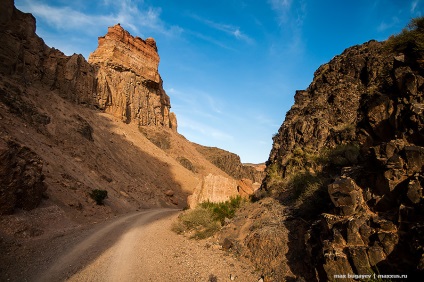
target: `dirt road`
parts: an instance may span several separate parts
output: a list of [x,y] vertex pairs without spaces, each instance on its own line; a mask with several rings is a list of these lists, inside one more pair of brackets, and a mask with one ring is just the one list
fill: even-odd
[[32,254],[40,257],[31,257],[23,272],[13,267],[7,278],[11,281],[145,281],[231,281],[230,277],[237,281],[258,281],[258,274],[253,274],[253,269],[248,265],[244,265],[231,255],[225,253],[212,241],[200,241],[190,240],[171,231],[171,226],[179,212],[174,209],[154,209],[126,215],[94,226],[88,229],[63,235],[58,239],[43,243],[47,249],[40,254],[40,250]]

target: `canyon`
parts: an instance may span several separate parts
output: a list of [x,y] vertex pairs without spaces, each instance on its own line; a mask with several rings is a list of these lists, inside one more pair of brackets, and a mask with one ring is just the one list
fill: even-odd
[[[23,263],[32,262],[29,272],[38,277],[36,256],[48,253],[44,268],[53,260],[61,259],[47,250],[51,243],[57,251],[63,243],[67,252],[74,248],[64,241],[69,240],[77,245],[88,243],[103,225],[108,231],[125,222],[125,235],[114,232],[113,238],[133,236],[132,230],[153,238],[159,227],[142,215],[171,213],[174,221],[178,210],[195,207],[205,201],[222,202],[238,195],[253,201],[240,209],[233,219],[226,221],[221,231],[201,247],[211,254],[223,249],[238,258],[230,261],[245,278],[259,277],[264,281],[331,281],[343,274],[369,275],[375,273],[407,274],[409,278],[422,277],[424,269],[423,191],[424,183],[424,78],[423,51],[399,50],[392,46],[395,37],[385,42],[370,41],[347,49],[317,70],[309,88],[295,92],[294,103],[277,133],[264,172],[264,165],[244,165],[237,154],[193,143],[178,133],[177,117],[171,110],[171,98],[166,94],[158,68],[160,59],[155,39],[132,36],[119,24],[109,27],[105,35],[98,38],[98,48],[86,59],[81,55],[66,56],[59,50],[48,47],[36,33],[36,18],[16,9],[12,0],[0,3],[0,191],[0,279],[26,278]],[[190,253],[199,251],[194,244],[162,230],[160,237],[165,243],[172,237],[179,246],[190,245]],[[108,191],[103,205],[98,205],[90,195],[96,190]],[[106,252],[98,255],[99,260],[109,262]],[[75,267],[69,275],[60,278],[68,278],[80,270]],[[156,217],[169,227],[170,220]],[[200,271],[203,279],[208,277],[207,271]],[[137,217],[140,225],[128,221]],[[178,249],[172,249],[174,257],[179,256]],[[260,274],[249,277],[254,268]],[[84,277],[84,271],[73,278]]]
[[[143,39],[131,35],[118,24],[108,28],[106,35],[98,38],[99,46],[90,56],[87,62],[82,55],[65,56],[60,50],[48,47],[36,33],[36,20],[31,14],[23,13],[14,7],[14,0],[1,2],[0,33],[0,184],[0,227],[2,253],[0,271],[2,278],[17,276],[21,269],[15,267],[22,256],[27,258],[34,241],[45,244],[57,237],[129,213],[155,208],[181,209],[196,205],[198,200],[223,201],[242,194],[246,197],[259,187],[264,171],[233,175],[228,171],[213,164],[198,148],[203,147],[189,141],[177,132],[177,117],[171,110],[170,98],[163,89],[162,80],[158,72],[159,58],[155,41],[151,38]],[[100,206],[90,195],[98,190],[107,192],[107,197]],[[240,162],[231,166],[244,167]]]

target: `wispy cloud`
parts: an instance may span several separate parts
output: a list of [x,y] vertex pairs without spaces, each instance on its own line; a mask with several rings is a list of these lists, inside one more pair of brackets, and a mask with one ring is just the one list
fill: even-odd
[[178,126],[185,129],[186,131],[189,130],[194,132],[194,134],[201,135],[193,138],[197,139],[201,139],[205,138],[205,140],[210,139],[221,141],[232,141],[235,139],[232,135],[225,132],[208,124],[198,121],[200,120],[195,120],[189,117],[184,115],[178,117]]
[[271,118],[263,114],[258,114],[253,118],[255,119],[257,124],[269,126],[275,127],[279,127],[280,125],[280,121],[278,121],[278,122]]
[[422,11],[419,9],[419,5],[421,0],[414,0],[411,4],[410,13],[414,16],[420,16],[422,15]]
[[291,9],[292,4],[292,0],[269,0],[269,4],[270,4],[272,9],[278,13],[278,16],[280,24],[282,24],[288,21],[289,17],[289,13]]
[[297,27],[301,27],[306,16],[307,11],[306,10],[307,6],[305,1],[300,0],[293,3],[293,0],[268,0],[268,2],[271,7],[271,9],[275,11],[277,15],[278,21],[280,25],[284,25],[289,24],[290,28]]
[[[277,22],[280,27],[283,34],[284,40],[284,48],[288,53],[293,54],[297,54],[302,53],[304,49],[303,30],[303,24],[305,19],[307,15],[307,8],[306,1],[302,0],[297,1],[289,0],[267,0],[270,7],[275,13]],[[278,45],[282,45],[281,41]]]
[[185,34],[189,34],[194,36],[200,39],[213,44],[222,48],[233,51],[235,51],[237,50],[223,43],[223,41],[219,40],[201,33],[190,30],[185,29],[184,32]]
[[209,119],[214,119],[221,115],[223,111],[223,102],[208,93],[201,90],[193,89],[189,89],[185,91],[176,90],[175,88],[170,88],[165,91],[171,96],[173,100],[174,108],[181,104],[181,108],[188,110],[191,115],[195,115],[205,117]]
[[413,1],[411,4],[411,7],[410,12],[413,13],[414,13],[417,6],[419,2],[419,0],[415,0],[417,1]]
[[224,32],[224,33],[244,42],[251,44],[255,41],[246,34],[241,31],[240,27],[228,24],[219,23],[212,21],[208,19],[202,18],[197,15],[191,15],[192,18],[216,30]]
[[381,22],[379,26],[377,27],[377,31],[382,32],[386,31],[386,30],[396,26],[400,22],[398,17],[392,17],[390,21],[385,21]]
[[166,27],[163,21],[160,19],[161,9],[149,6],[146,8],[143,2],[131,0],[113,1],[106,0],[96,4],[111,8],[114,12],[107,14],[95,13],[99,9],[91,9],[94,13],[89,13],[81,11],[77,8],[70,5],[58,7],[39,1],[33,1],[25,0],[21,6],[24,11],[34,14],[37,18],[41,18],[54,28],[65,30],[79,30],[85,33],[98,33],[98,30],[120,22],[123,26],[140,35],[140,27],[144,30],[153,31],[163,34],[170,34],[174,32],[180,32],[180,29],[176,27]]

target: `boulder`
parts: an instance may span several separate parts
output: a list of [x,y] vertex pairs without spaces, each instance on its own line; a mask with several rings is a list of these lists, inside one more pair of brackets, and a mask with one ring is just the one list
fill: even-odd
[[356,184],[354,180],[350,178],[339,178],[328,186],[328,192],[332,201],[336,208],[340,210],[340,215],[353,215],[362,207],[364,202],[362,194],[362,189],[358,186]]

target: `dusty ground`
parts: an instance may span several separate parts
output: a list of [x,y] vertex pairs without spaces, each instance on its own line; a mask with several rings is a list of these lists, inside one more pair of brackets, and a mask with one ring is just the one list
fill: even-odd
[[[258,281],[260,275],[256,273],[251,265],[242,263],[232,255],[220,249],[219,245],[212,240],[195,241],[174,233],[171,229],[172,222],[178,217],[179,210],[162,208],[137,212],[113,218],[104,222],[84,227],[79,226],[52,235],[17,241],[13,245],[3,241],[0,245],[1,250],[0,261],[0,281],[61,281],[65,280],[74,281],[231,281],[231,276],[236,281]],[[8,256],[12,251],[14,256]]]

